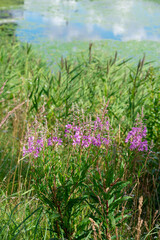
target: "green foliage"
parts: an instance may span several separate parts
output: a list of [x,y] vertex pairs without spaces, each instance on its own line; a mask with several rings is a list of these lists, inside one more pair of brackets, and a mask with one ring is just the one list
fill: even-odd
[[24,0],[1,0],[0,4],[0,8],[5,8],[16,7],[14,6],[18,7],[16,6],[21,5],[24,3]]
[[[1,44],[0,53],[0,90],[2,87],[2,91],[0,95],[0,124],[6,116],[7,119],[0,130],[0,154],[1,160],[0,177],[1,181],[6,175],[9,168],[11,172],[15,172],[17,160],[20,156],[20,142],[23,137],[25,125],[25,121],[33,115],[27,115],[28,107],[27,108],[28,95],[30,95],[30,89],[33,83],[33,79],[40,78],[43,83],[43,75],[47,72],[46,68],[46,64],[36,57],[30,45],[26,44],[26,45],[19,43],[16,39],[8,37],[4,32],[0,30],[0,35],[3,35],[0,38],[0,46]],[[11,111],[18,105],[24,101],[26,102],[21,108],[11,114]]]
[[[119,234],[119,239],[134,239],[137,226],[138,210],[137,200],[142,194],[144,197],[143,212],[141,217],[148,223],[148,231],[143,225],[142,236],[150,236],[153,229],[154,237],[158,236],[158,218],[154,216],[159,206],[159,151],[160,121],[159,68],[150,67],[143,57],[135,68],[128,60],[118,59],[117,52],[113,58],[102,59],[90,48],[89,57],[78,57],[74,59],[66,59],[62,58],[57,71],[53,72],[44,61],[38,59],[31,45],[18,43],[14,36],[14,30],[11,38],[8,37],[8,31],[4,30],[0,41],[1,45],[0,54],[0,90],[3,85],[4,87],[0,94],[0,123],[20,102],[27,101],[24,105],[10,114],[0,130],[0,153],[1,165],[0,169],[1,195],[0,209],[1,213],[0,222],[0,233],[3,240],[18,239],[48,239],[52,238],[83,239],[92,239],[96,236],[100,239],[116,238],[117,230]],[[53,148],[50,152],[48,148],[37,160],[31,157],[21,159],[21,151],[27,126],[32,124],[33,116],[36,116],[41,123],[44,115],[48,121],[49,132],[53,130],[58,121],[63,132],[66,122],[72,122],[75,115],[74,110],[84,109],[89,119],[92,113],[94,118],[100,112],[104,101],[109,102],[108,113],[114,137],[112,145],[109,150],[103,148],[98,151],[94,148],[87,152],[69,147],[66,142],[65,147]],[[127,132],[131,129],[137,117],[143,110],[143,120],[147,127],[149,145],[153,144],[152,152],[144,153],[131,152],[124,143]],[[127,219],[129,210],[132,208],[129,221]],[[75,105],[71,112],[71,105]],[[129,202],[130,197],[132,191],[132,198]]]
[[159,88],[160,82],[159,77],[158,68],[148,67],[148,62],[145,63],[145,57],[139,61],[137,67],[132,66],[129,60],[124,61],[117,59],[117,52],[113,58],[107,58],[103,61],[91,53],[91,61],[87,60],[78,59],[74,62],[61,58],[60,66],[59,72],[46,74],[45,79],[45,84],[37,78],[35,80],[31,90],[30,100],[32,105],[31,109],[38,111],[43,101],[46,111],[47,119],[51,122],[58,118],[59,119],[66,118],[70,114],[69,110],[73,104],[78,104],[78,106],[91,113],[100,110],[104,99],[109,102],[109,116],[118,131],[117,127],[120,123],[123,129],[133,126],[138,113],[139,115],[143,110],[144,119],[149,131],[149,141],[154,140],[154,144],[157,144],[159,133]]
[[[31,159],[32,171],[32,176],[35,192],[42,202],[47,207],[46,213],[50,219],[50,223],[54,232],[53,237],[72,239],[79,239],[87,237],[91,232],[92,230],[90,226],[90,218],[98,224],[103,223],[101,229],[103,238],[106,238],[106,232],[109,231],[114,232],[115,228],[122,219],[120,210],[123,203],[131,197],[123,196],[124,188],[129,184],[118,179],[115,179],[115,170],[107,156],[105,158],[98,154],[94,160],[93,158],[94,154],[88,150],[81,151],[81,157],[77,148],[73,154],[71,147],[62,148],[58,150],[54,149],[50,151],[46,149],[37,159]],[[97,173],[97,163],[101,169]],[[81,221],[81,224],[76,224]],[[121,177],[123,175],[121,170]]]
[[[72,239],[72,236],[75,235],[75,227],[77,223],[78,219],[82,218],[82,212],[85,205],[84,201],[86,198],[82,193],[82,186],[88,166],[84,166],[83,171],[78,172],[76,168],[71,163],[68,169],[66,168],[65,157],[62,152],[61,159],[63,159],[63,165],[57,156],[53,153],[43,160],[39,159],[34,165],[33,171],[34,173],[33,177],[35,182],[34,186],[35,190],[39,197],[45,205],[49,208],[47,211],[53,230],[54,234],[53,237],[63,237],[68,239]],[[80,233],[77,228],[77,234],[81,235],[82,233],[85,234],[82,228]],[[54,159],[55,160],[51,162],[50,159]],[[69,160],[72,162],[72,159]],[[86,231],[87,234],[87,228]]]

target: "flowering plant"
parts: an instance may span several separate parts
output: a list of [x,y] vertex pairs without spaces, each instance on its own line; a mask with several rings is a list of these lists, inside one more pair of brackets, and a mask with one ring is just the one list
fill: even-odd
[[[111,133],[111,128],[108,116],[102,114],[93,119],[75,118],[63,126],[59,124],[54,129],[54,131],[49,132],[47,127],[42,127],[42,125],[38,127],[34,126],[33,130],[29,130],[25,140],[27,140],[23,147],[23,156],[28,154],[36,159],[32,165],[33,171],[33,177],[34,187],[38,196],[45,205],[50,209],[48,212],[52,221],[56,237],[64,237],[68,239],[73,239],[77,237],[87,237],[91,233],[90,221],[98,223],[101,226],[103,238],[110,239],[110,231],[116,227],[121,219],[121,214],[126,217],[128,216],[122,214],[122,203],[129,200],[130,196],[124,194],[124,190],[129,182],[123,181],[124,166],[123,161],[118,162],[112,158],[117,156],[111,150],[115,151],[113,142],[114,138]],[[136,126],[129,132],[125,140],[126,143],[130,143],[130,150],[148,151],[148,144],[146,138],[147,130],[143,123],[137,120]],[[84,217],[85,225],[81,224],[74,230],[75,222],[79,221],[82,215],[86,211]],[[116,169],[118,165],[118,177],[116,177]],[[89,211],[90,208],[95,211]]]
[[147,130],[146,126],[144,126],[142,122],[138,123],[137,121],[136,126],[137,127],[132,127],[132,128],[131,132],[130,130],[125,140],[126,143],[130,142],[130,149],[132,150],[137,149],[139,151],[148,151],[148,143],[146,139],[147,134]]

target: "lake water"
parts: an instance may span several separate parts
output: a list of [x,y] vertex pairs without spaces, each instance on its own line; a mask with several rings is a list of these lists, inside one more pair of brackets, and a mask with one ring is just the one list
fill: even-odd
[[[72,44],[76,47],[71,50],[77,49],[77,41],[85,43],[84,45],[78,43],[80,50],[89,41],[97,41],[103,45],[100,40],[109,40],[107,45],[108,49],[118,50],[122,55],[132,57],[136,53],[140,54],[145,52],[149,57],[151,54],[154,59],[159,58],[160,48],[160,0],[113,0],[61,0],[25,0],[19,5],[15,5],[13,7],[7,5],[7,16],[0,20],[0,23],[12,21],[16,22],[17,26],[16,30],[16,34],[21,41],[40,45],[40,48],[49,53],[47,49],[51,50],[53,45],[53,52],[55,52],[55,46],[60,49],[62,45],[69,49]],[[4,1],[4,5],[0,5],[1,9],[0,13],[1,17],[6,13],[5,6],[5,0],[0,1]],[[14,1],[9,0],[13,3]]]

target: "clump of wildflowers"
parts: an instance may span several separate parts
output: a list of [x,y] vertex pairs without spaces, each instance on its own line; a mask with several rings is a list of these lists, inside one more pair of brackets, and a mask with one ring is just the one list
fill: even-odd
[[36,118],[31,127],[28,127],[25,138],[25,142],[23,146],[23,156],[30,154],[34,156],[36,159],[39,155],[39,154],[44,148],[46,144],[46,135],[48,130],[47,129],[47,124],[43,126]]
[[[67,144],[71,144],[71,146],[78,146],[82,148],[89,148],[90,146],[94,146],[99,147],[104,146],[104,147],[108,146],[110,142],[109,129],[109,122],[108,117],[104,116],[107,112],[107,110],[105,110],[102,116],[102,117],[97,116],[94,122],[91,120],[91,116],[89,120],[83,118],[83,120],[78,119],[78,121],[74,120],[71,125],[69,122],[66,126],[65,124],[65,130],[63,134],[62,131],[58,130],[59,126],[55,129],[54,133],[48,133],[47,124],[46,127],[41,126],[36,120],[36,128],[34,123],[32,127],[32,128],[28,130],[27,134],[26,135],[26,142],[23,147],[23,156],[30,154],[37,158],[42,150],[47,147],[64,145],[63,144],[62,138],[63,139],[67,139],[67,140]],[[64,141],[65,144],[66,142],[66,141]]]
[[53,146],[55,144],[62,145],[62,139],[61,138],[53,137],[51,138],[49,138],[48,141],[48,146]]
[[61,145],[62,145],[62,140],[61,138],[53,137],[51,139],[51,137],[47,139],[46,137],[42,138],[38,138],[37,141],[34,136],[30,136],[27,141],[27,142],[23,147],[23,156],[24,156],[28,154],[34,154],[32,155],[36,158],[38,157],[40,152],[42,151],[44,147],[48,145],[48,146]]
[[[108,117],[105,116],[107,110],[101,117],[99,116],[96,117],[95,121],[91,121],[91,116],[89,120],[83,118],[83,120],[78,119],[78,121],[74,119],[74,121],[65,125],[65,130],[63,134],[62,131],[56,130],[60,128],[59,127],[55,129],[54,134],[48,133],[47,125],[44,127],[38,125],[36,121],[37,127],[32,126],[32,130],[29,130],[26,136],[26,142],[23,147],[23,156],[28,154],[32,154],[36,159],[39,155],[39,154],[44,148],[54,146],[63,146],[63,140],[66,145],[66,141],[63,139],[67,139],[67,144],[71,144],[73,146],[78,146],[81,148],[88,148],[91,146],[102,147],[106,147],[110,145],[111,139],[109,134],[110,132],[110,126]],[[146,139],[147,132],[147,128],[143,124],[141,120],[139,123],[137,119],[136,126],[131,128],[133,129],[129,132],[125,140],[126,143],[130,143],[130,149],[132,150],[136,149],[139,151],[148,151],[148,143]]]
[[31,153],[33,154],[35,158],[37,158],[41,150],[43,149],[44,145],[44,139],[42,138],[38,138],[36,141],[34,136],[30,136],[28,139],[27,145],[26,143],[23,147],[23,156],[25,156],[27,154],[31,154]]
[[104,119],[100,119],[98,116],[95,121],[85,122],[79,125],[71,124],[67,124],[65,130],[65,137],[72,140],[71,141],[73,146],[79,145],[85,148],[87,148],[92,145],[99,147],[100,147],[103,145],[109,145],[109,124],[108,120]]
[[125,140],[126,143],[130,142],[130,149],[132,150],[137,149],[139,151],[147,151],[148,149],[148,143],[146,139],[145,139],[147,134],[147,130],[146,126],[143,125],[141,121],[139,124],[137,122],[136,127],[132,127],[132,129],[128,134]]
[[43,124],[37,121],[37,119],[36,118],[31,127],[28,127],[25,138],[25,142],[23,145],[23,156],[27,155],[31,155],[35,157],[33,158],[37,158],[42,150],[43,150],[47,147],[55,146],[59,146],[62,145],[62,139],[58,136],[60,135],[60,131],[58,131],[59,125],[58,127],[56,122],[54,132],[50,133],[49,132],[47,124],[47,122],[45,119],[45,124]]

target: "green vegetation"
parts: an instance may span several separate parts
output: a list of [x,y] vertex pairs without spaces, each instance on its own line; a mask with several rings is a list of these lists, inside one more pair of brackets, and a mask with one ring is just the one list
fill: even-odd
[[4,8],[17,7],[18,5],[22,5],[24,2],[24,0],[1,0],[0,3],[0,8]]
[[[154,67],[147,63],[145,57],[138,62],[137,66],[133,65],[131,60],[120,60],[116,52],[113,57],[101,58],[99,53],[94,50],[94,45],[89,45],[88,55],[79,55],[71,59],[62,58],[55,70],[49,68],[46,62],[41,60],[33,50],[31,45],[18,43],[13,33],[9,34],[4,28],[0,40],[0,152],[1,165],[0,170],[1,197],[0,204],[0,235],[3,240],[18,239],[133,239],[159,239],[160,235],[159,215],[160,201],[160,169],[159,165],[160,139],[160,76],[159,67]],[[92,127],[98,116],[101,120],[105,118],[109,121],[111,144],[107,146],[84,148],[78,145],[74,146],[64,136],[65,125],[72,123],[75,126],[85,126],[86,121]],[[149,147],[148,151],[131,150],[125,140],[129,131],[134,127],[138,114],[147,128],[147,139]],[[31,154],[22,156],[23,145],[27,143],[26,133],[37,140],[41,137],[46,140],[50,136],[64,139],[62,145],[52,144],[50,149],[45,142],[37,159]]]
[[[109,40],[101,40],[97,41],[93,41],[92,55],[98,57],[100,61],[104,61],[110,57],[113,57],[118,48],[118,55],[119,59],[133,59],[129,62],[136,67],[138,61],[143,58],[144,54],[145,54],[147,62],[152,66],[159,67],[160,62],[159,59],[160,50],[160,46],[159,42],[147,41],[126,41],[128,42]],[[46,62],[50,63],[52,68],[56,69],[55,63],[57,64],[60,62],[61,56],[67,57],[70,59],[76,59],[77,57],[85,59],[88,57],[88,41],[83,41],[61,42],[55,41],[53,42],[46,42],[44,47],[41,43],[37,44],[33,44],[33,48],[39,53]],[[100,50],[103,49],[103,52]]]

